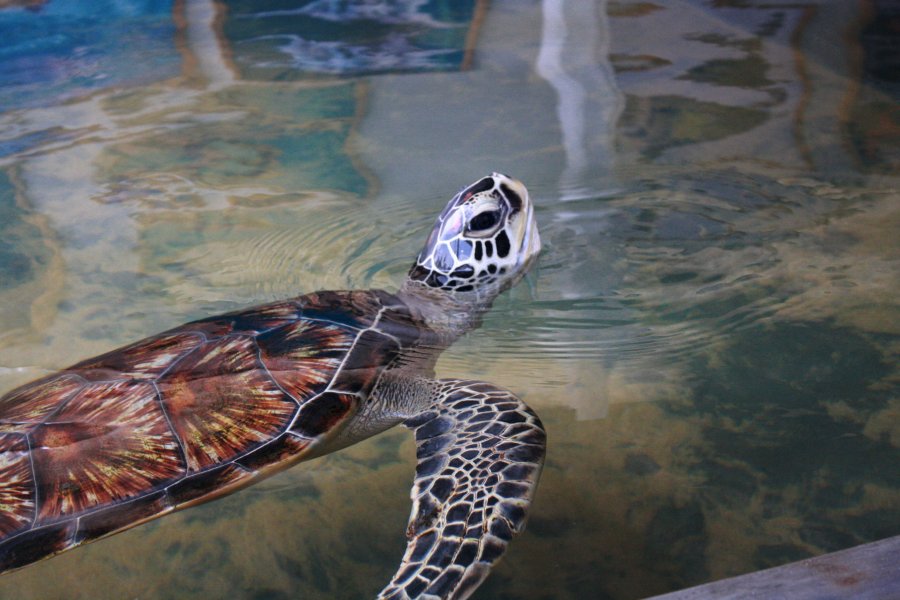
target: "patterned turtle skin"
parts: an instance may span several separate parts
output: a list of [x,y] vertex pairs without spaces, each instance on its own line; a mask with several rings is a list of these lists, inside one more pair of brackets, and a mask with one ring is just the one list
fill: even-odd
[[227,494],[301,461],[344,447],[402,422],[415,431],[418,457],[406,551],[399,569],[379,598],[466,598],[481,583],[516,531],[521,531],[543,461],[546,436],[537,415],[512,393],[482,381],[434,380],[434,364],[441,350],[479,323],[495,296],[520,278],[539,251],[540,243],[527,190],[517,180],[495,173],[460,191],[444,209],[402,288],[395,294],[380,290],[319,292],[189,323],[86,361],[10,391],[0,399],[0,572],[14,569],[177,510]]

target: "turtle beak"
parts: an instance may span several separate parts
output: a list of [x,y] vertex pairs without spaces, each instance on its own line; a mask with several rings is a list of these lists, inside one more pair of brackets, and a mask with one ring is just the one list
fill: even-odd
[[522,253],[525,259],[527,265],[540,253],[541,247],[541,242],[536,220],[533,215],[533,209],[529,206],[528,224],[522,246]]
[[519,264],[526,268],[541,251],[541,243],[534,212],[534,207],[527,189],[523,183],[516,179],[500,173],[493,173],[492,177],[500,183],[500,188],[508,200],[512,213],[518,213],[513,234],[515,239],[519,240],[518,251]]

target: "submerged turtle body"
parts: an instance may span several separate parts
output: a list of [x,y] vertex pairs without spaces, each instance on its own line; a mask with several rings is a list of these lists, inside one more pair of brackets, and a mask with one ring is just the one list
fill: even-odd
[[3,452],[0,527],[0,570],[9,569],[156,516],[233,490],[305,457],[356,413],[385,367],[421,338],[438,338],[394,296],[376,291],[321,293],[193,322],[76,365],[12,392],[3,398],[0,437]]
[[539,247],[526,191],[519,183],[494,173],[459,193],[445,209],[403,288],[396,294],[380,291],[321,292],[193,322],[77,364],[0,397],[0,571],[10,570],[170,512],[226,494],[304,459],[335,450],[403,422],[416,432],[418,460],[406,556],[382,597],[464,598],[479,584],[523,521],[543,460],[544,432],[531,410],[509,392],[481,382],[431,379],[438,353],[477,322],[495,296],[519,277]]

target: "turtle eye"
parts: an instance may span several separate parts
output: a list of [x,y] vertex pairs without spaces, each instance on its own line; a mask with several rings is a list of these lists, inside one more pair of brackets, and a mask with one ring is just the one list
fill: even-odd
[[486,232],[494,228],[500,221],[501,215],[501,211],[499,208],[494,210],[486,210],[474,216],[469,222],[467,226],[468,231],[476,234]]

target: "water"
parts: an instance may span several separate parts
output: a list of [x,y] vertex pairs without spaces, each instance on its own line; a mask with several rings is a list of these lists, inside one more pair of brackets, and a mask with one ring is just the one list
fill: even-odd
[[[749,2],[394,2],[348,7],[341,3],[86,3],[55,1],[0,9],[0,391],[188,319],[312,290],[396,286],[401,282],[437,211],[457,188],[494,169],[523,178],[534,196],[545,250],[533,274],[499,300],[484,324],[441,357],[439,375],[483,378],[514,389],[541,414],[550,436],[547,465],[527,529],[476,596],[482,598],[637,598],[900,534],[900,469],[898,169],[896,7],[890,2],[778,4]],[[347,450],[300,466],[228,498],[172,516],[0,578],[2,598],[369,598],[389,579],[402,552],[414,451],[408,433],[395,430]]]

